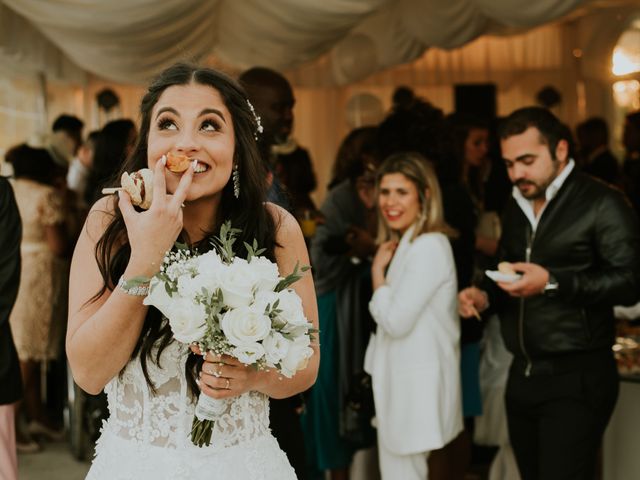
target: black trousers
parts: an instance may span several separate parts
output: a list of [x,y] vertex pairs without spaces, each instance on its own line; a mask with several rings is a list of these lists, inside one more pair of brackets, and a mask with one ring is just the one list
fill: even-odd
[[505,397],[509,434],[522,480],[593,480],[598,452],[606,426],[611,416],[618,396],[619,384],[617,369],[612,354],[599,357],[597,362],[577,362],[577,367],[570,370],[534,375],[527,377],[514,361],[510,371]]
[[306,460],[304,440],[300,417],[297,411],[302,404],[300,395],[296,395],[292,397],[283,399],[270,399],[270,424],[272,433],[277,440],[281,449],[285,452],[299,480],[303,480],[307,477],[306,472]]

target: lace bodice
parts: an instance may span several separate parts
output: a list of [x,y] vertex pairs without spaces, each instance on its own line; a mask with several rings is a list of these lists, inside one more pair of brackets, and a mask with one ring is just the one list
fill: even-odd
[[[145,379],[139,359],[132,360],[120,375],[111,380],[105,388],[108,398],[110,416],[104,428],[121,438],[145,445],[167,448],[198,448],[191,444],[190,435],[196,401],[189,395],[185,375],[185,363],[189,352],[188,347],[173,341],[161,354],[159,365],[147,361],[148,373],[156,388],[155,394],[150,390]],[[268,397],[261,393],[250,392],[228,400],[226,411],[215,423],[210,446],[204,448],[218,450],[248,442],[265,435],[269,435],[269,408]]]
[[147,362],[148,373],[156,388],[153,393],[147,384],[138,358],[130,362],[124,371],[106,386],[110,416],[104,426],[96,447],[96,455],[86,480],[190,480],[201,477],[214,480],[294,480],[296,476],[284,453],[269,430],[269,405],[267,396],[256,392],[250,392],[228,400],[225,411],[215,422],[210,446],[201,448],[193,445],[190,436],[196,401],[189,396],[184,370],[189,351],[186,346],[173,342],[163,350],[158,364]]

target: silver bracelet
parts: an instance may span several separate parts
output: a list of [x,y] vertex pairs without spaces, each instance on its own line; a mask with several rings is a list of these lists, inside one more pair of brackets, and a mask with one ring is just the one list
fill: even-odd
[[147,296],[149,292],[149,283],[144,284],[140,284],[130,285],[128,283],[124,278],[124,276],[121,276],[118,282],[117,287],[129,295],[136,296]]

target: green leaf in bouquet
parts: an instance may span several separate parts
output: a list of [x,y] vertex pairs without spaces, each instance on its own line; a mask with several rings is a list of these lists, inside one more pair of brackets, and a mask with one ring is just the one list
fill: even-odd
[[176,241],[174,245],[177,250],[180,251],[189,251],[189,247],[188,244]]
[[241,232],[241,229],[233,228],[230,221],[225,221],[221,227],[219,236],[214,236],[211,241],[212,246],[216,248],[225,263],[231,263],[235,255],[233,249],[233,245],[236,239],[237,234]]
[[286,339],[292,341],[294,341],[296,337],[290,333],[284,332],[281,331],[280,334]]
[[172,282],[170,278],[167,274],[163,272],[160,272],[156,274],[155,277],[162,281],[164,283],[172,283]]
[[135,276],[128,280],[124,281],[123,286],[126,289],[131,289],[136,287],[148,285],[151,279],[147,277],[143,276]]
[[287,288],[301,278],[303,273],[309,270],[310,268],[309,266],[305,266],[299,267],[299,262],[296,262],[293,272],[292,272],[281,280],[275,287],[275,292],[279,292]]
[[174,292],[175,294],[178,290],[177,286],[172,283],[174,282],[168,282],[163,284],[167,293],[170,297],[172,297]]
[[272,323],[272,327],[278,331],[282,330],[287,324],[287,322],[276,316],[275,317],[271,317]]
[[252,261],[250,260],[254,257],[258,257],[259,256],[267,250],[264,248],[260,248],[256,239],[253,240],[253,245],[248,244],[247,242],[243,242],[246,249],[248,253],[247,257],[247,261]]

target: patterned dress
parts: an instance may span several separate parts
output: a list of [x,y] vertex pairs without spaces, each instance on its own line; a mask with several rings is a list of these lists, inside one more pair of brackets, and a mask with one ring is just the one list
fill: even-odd
[[66,281],[62,276],[61,260],[54,255],[46,242],[45,232],[47,227],[63,223],[65,219],[62,198],[55,188],[27,179],[18,179],[12,182],[23,226],[23,234],[21,246],[21,255],[22,259],[20,283],[17,299],[10,317],[11,327],[20,361],[54,359],[59,356],[63,340],[64,328],[66,319],[54,314],[54,308],[62,294],[62,288]]

